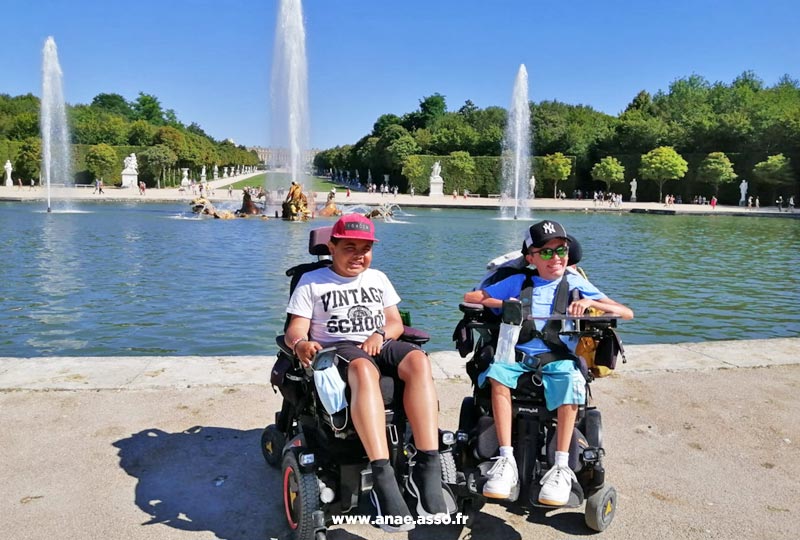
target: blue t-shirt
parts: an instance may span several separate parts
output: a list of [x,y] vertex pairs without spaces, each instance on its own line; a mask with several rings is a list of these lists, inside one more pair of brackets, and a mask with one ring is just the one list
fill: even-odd
[[[549,317],[552,313],[556,290],[563,277],[557,280],[549,281],[535,275],[533,281],[532,317]],[[525,274],[517,274],[509,277],[484,289],[491,298],[506,300],[512,298],[519,298],[525,279]],[[605,298],[607,296],[587,280],[578,274],[568,271],[563,275],[567,278],[570,290],[578,289],[583,297],[598,300]],[[516,349],[528,355],[535,355],[551,351],[540,338],[535,338],[525,343],[518,343]],[[562,340],[573,352],[578,342],[577,337],[560,336]],[[537,330],[541,331],[546,323],[546,319],[534,319]],[[568,321],[568,328],[575,325],[573,321]]]

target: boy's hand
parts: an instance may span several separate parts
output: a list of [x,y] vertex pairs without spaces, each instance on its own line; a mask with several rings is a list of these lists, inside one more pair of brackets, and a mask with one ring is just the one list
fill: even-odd
[[298,358],[304,367],[308,367],[311,365],[313,358],[317,351],[321,350],[323,347],[318,342],[314,341],[302,340],[295,345],[295,354]]
[[379,354],[384,342],[384,337],[376,333],[372,335],[360,345],[361,349],[371,356],[376,356]]
[[594,301],[590,299],[586,298],[581,298],[581,299],[574,301],[569,305],[568,310],[568,314],[572,316],[583,316],[586,310],[594,305]]

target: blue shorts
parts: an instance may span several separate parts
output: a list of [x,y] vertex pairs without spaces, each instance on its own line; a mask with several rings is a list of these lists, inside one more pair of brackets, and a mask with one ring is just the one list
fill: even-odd
[[[546,364],[542,369],[542,376],[545,393],[545,400],[548,410],[554,410],[565,404],[584,404],[586,400],[585,379],[572,360],[559,360]],[[487,379],[491,378],[503,385],[512,389],[516,388],[519,377],[524,374],[533,372],[535,369],[521,362],[511,364],[493,363],[478,377],[478,387],[484,387],[487,383]]]

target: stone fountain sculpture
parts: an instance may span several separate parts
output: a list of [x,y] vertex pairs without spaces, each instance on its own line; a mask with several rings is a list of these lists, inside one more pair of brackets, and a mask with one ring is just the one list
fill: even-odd
[[440,161],[437,161],[433,164],[431,173],[429,178],[430,188],[429,196],[443,196],[443,186],[444,182],[440,174],[441,172],[441,166]]
[[124,168],[122,172],[122,180],[121,187],[126,188],[138,186],[138,165],[135,153],[132,153],[124,159]]

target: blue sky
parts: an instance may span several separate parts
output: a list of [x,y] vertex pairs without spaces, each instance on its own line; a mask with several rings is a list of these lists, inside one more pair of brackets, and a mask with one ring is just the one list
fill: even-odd
[[[529,94],[532,101],[556,99],[570,104],[583,104],[616,116],[640,90],[666,90],[672,80],[696,73],[712,81],[730,82],[744,70],[753,70],[770,86],[784,73],[800,79],[800,6],[796,0],[673,0],[668,2],[495,0],[306,0],[303,5],[306,25],[312,146],[323,148],[352,143],[370,131],[379,114],[402,114],[417,109],[420,99],[437,92],[446,96],[449,110],[456,110],[469,98],[479,107],[509,106],[514,78],[521,63],[529,73]],[[71,103],[89,103],[97,93],[118,93],[133,101],[140,91],[157,96],[165,109],[174,109],[183,123],[196,122],[215,139],[231,138],[244,145],[269,145],[269,84],[277,0],[69,0],[2,0],[2,45],[0,49],[0,94],[41,94],[41,49],[48,34],[55,38],[64,75],[66,99]]]

